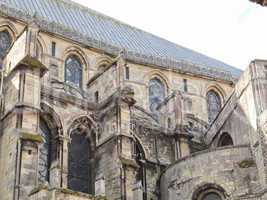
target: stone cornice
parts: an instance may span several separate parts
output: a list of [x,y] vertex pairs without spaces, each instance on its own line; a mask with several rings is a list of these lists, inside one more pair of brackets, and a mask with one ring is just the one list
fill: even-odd
[[[60,36],[82,44],[95,49],[101,50],[111,55],[116,56],[121,52],[121,48],[118,47],[99,40],[94,39],[62,25],[54,22],[50,22],[47,20],[38,16],[32,16],[15,8],[10,7],[0,2],[0,16],[12,18],[19,20],[28,24],[34,21],[39,26],[41,31],[56,34]],[[206,66],[202,66],[196,65],[187,61],[178,60],[174,60],[170,58],[162,57],[158,57],[147,55],[142,54],[137,52],[129,51],[125,50],[125,56],[126,60],[136,63],[151,66],[155,66],[159,68],[171,70],[192,75],[202,76],[206,78],[217,79],[225,81],[232,83],[237,81],[237,77],[232,76],[232,74],[223,70],[214,69]]]

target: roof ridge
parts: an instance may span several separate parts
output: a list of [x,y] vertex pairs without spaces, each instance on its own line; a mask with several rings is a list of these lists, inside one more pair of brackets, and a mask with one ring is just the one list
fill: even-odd
[[[4,7],[1,8],[0,13],[5,13],[9,16],[14,16],[19,19],[25,20],[30,22],[34,17],[41,29],[55,33],[71,39],[105,51],[113,55],[117,54],[123,47],[127,52],[127,59],[140,63],[154,65],[166,68],[175,68],[179,70],[205,75],[210,77],[211,75],[217,77],[217,76],[225,80],[232,79],[225,74],[229,73],[237,78],[242,71],[221,61],[213,58],[206,55],[182,46],[170,41],[153,34],[131,26],[86,7],[70,0],[45,0],[45,1],[56,4],[60,7],[64,7],[75,12],[79,10],[86,21],[87,16],[100,16],[102,20],[107,22],[111,20],[121,23],[121,28],[129,29],[127,31],[133,31],[129,34],[140,34],[142,39],[139,41],[140,49],[136,48],[136,44],[130,43],[134,46],[121,45],[120,41],[116,41],[116,36],[114,43],[110,42],[108,38],[97,37],[98,32],[92,34],[75,29],[62,21],[62,22],[47,18],[41,11],[34,15],[33,12],[29,12],[31,4],[27,5],[27,3],[35,0],[13,0],[9,3],[5,0],[0,0],[0,6],[2,1]],[[24,6],[15,6],[20,1],[24,2]],[[149,51],[143,51],[146,47],[151,48]],[[134,33],[134,28],[139,33]],[[195,65],[196,69],[190,69]],[[142,47],[144,41],[149,41],[143,45]],[[82,18],[77,18],[76,20],[84,19]],[[130,38],[126,38],[125,43]],[[29,5],[28,9],[24,7]],[[152,44],[156,42],[156,46]],[[119,25],[114,23],[114,25],[119,26]],[[118,33],[115,30],[114,34]],[[126,36],[128,34],[126,30]],[[181,56],[175,56],[180,55],[181,52]]]
[[[159,37],[149,32],[132,25],[128,24],[129,23],[124,22],[121,20],[115,18],[102,13],[103,12],[97,11],[79,3],[72,0],[51,0],[54,1],[62,1],[60,2],[67,4],[65,5],[75,6],[75,7],[80,9],[84,12],[85,11],[95,15],[102,18],[110,20],[114,22],[130,28],[133,29],[149,34],[152,34],[154,36]],[[165,38],[160,38],[163,39]],[[170,40],[169,42],[171,42]]]
[[[231,67],[235,67],[233,66],[228,64],[218,59],[204,54],[200,52],[184,46],[171,41],[163,37],[159,36],[147,31],[131,25],[127,23],[117,19],[104,14],[98,11],[92,9],[86,6],[76,2],[72,0],[52,0],[55,1],[60,1],[68,5],[75,6],[75,7],[80,9],[84,12],[85,11],[95,15],[112,21],[116,23],[118,23],[122,25],[141,32],[152,35],[152,36],[168,42],[171,44],[184,49],[187,50],[189,50],[196,53],[206,57],[206,58],[213,59],[225,65],[227,65]],[[238,68],[237,69],[241,71],[243,71]],[[208,65],[207,67],[209,67]]]

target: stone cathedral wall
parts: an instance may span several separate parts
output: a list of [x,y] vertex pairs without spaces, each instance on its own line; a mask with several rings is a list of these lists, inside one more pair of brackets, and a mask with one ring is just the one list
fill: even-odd
[[[105,194],[108,199],[119,199],[125,196],[132,198],[136,172],[138,167],[133,158],[132,145],[134,141],[139,140],[145,150],[147,192],[149,199],[154,200],[159,196],[158,183],[160,174],[163,169],[177,159],[174,136],[170,134],[163,127],[167,125],[164,121],[156,127],[145,127],[148,129],[142,129],[144,124],[140,127],[136,126],[135,130],[118,137],[119,127],[124,131],[130,124],[131,118],[130,114],[134,109],[127,110],[127,106],[112,101],[108,98],[118,91],[109,85],[116,80],[113,66],[102,74],[102,67],[112,64],[117,57],[108,55],[101,50],[92,48],[55,34],[41,31],[37,34],[41,53],[39,61],[49,69],[41,79],[41,87],[34,91],[29,87],[39,85],[39,78],[32,78],[33,74],[29,73],[25,81],[27,86],[25,94],[25,102],[32,102],[40,107],[40,116],[44,118],[51,115],[51,123],[58,125],[50,127],[60,128],[60,138],[63,144],[60,155],[63,159],[61,169],[63,174],[61,187],[67,188],[67,172],[68,166],[67,161],[68,143],[72,126],[75,121],[85,116],[90,117],[92,124],[97,120],[92,117],[95,110],[99,110],[96,116],[101,118],[100,131],[96,136],[97,144],[95,169],[96,187],[101,195]],[[190,102],[186,112],[197,118],[207,122],[206,92],[212,88],[220,94],[223,102],[228,98],[234,86],[233,82],[205,77],[192,74],[186,74],[175,71],[147,65],[141,65],[127,60],[124,66],[130,69],[129,80],[124,75],[124,67],[121,76],[124,86],[129,86],[133,89],[136,102],[136,107],[144,113],[149,113],[149,101],[148,86],[150,78],[157,77],[165,84],[167,97],[177,90],[181,91],[185,98]],[[11,180],[15,179],[16,147],[19,138],[16,132],[12,132],[12,128],[17,126],[16,116],[7,114],[15,105],[18,100],[18,92],[22,88],[18,85],[19,73],[9,76],[5,83],[5,103],[3,115],[8,115],[2,119],[3,128],[1,132],[0,143],[0,187],[1,194],[5,194],[2,200],[7,200],[12,197],[15,183]],[[24,166],[23,179],[27,187],[23,195],[27,196],[28,191],[32,191],[31,196],[33,200],[49,198],[49,195],[56,195],[55,199],[71,199],[76,200],[90,199],[91,197],[74,194],[53,191],[40,187],[36,183],[37,178],[34,174],[34,163],[39,156],[34,145],[28,145],[23,151]],[[65,60],[70,55],[76,55],[81,61],[83,68],[82,89],[78,90],[64,83],[65,78]],[[14,41],[22,32],[27,25],[17,20],[0,17],[0,28],[12,28]],[[22,123],[23,127],[31,128],[40,122],[26,110]],[[53,187],[59,187],[59,172],[55,171],[53,179]],[[108,105],[97,105],[95,101],[95,94],[98,90],[100,103],[104,102]],[[56,44],[55,56],[51,56],[52,48],[52,42]],[[119,105],[123,109],[120,114],[123,118],[119,120],[119,111],[115,109]],[[99,74],[101,75],[88,85],[88,81]],[[187,91],[185,91],[184,79],[187,79]],[[173,104],[171,106],[169,113],[173,110]],[[123,183],[127,189],[120,187]],[[2,178],[11,181],[6,183]],[[120,127],[119,123],[126,126]]]

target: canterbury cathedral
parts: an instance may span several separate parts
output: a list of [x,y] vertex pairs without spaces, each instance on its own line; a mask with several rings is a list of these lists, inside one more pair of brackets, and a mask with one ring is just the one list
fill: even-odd
[[68,0],[0,0],[0,132],[0,200],[267,200],[267,60],[253,60],[243,71],[222,62],[166,40]]

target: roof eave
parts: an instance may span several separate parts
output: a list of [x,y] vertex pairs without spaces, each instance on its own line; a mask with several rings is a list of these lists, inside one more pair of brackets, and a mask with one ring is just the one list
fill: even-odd
[[[116,56],[121,52],[122,48],[109,44],[105,42],[96,40],[64,26],[37,16],[31,16],[30,14],[23,12],[19,10],[0,3],[0,16],[10,17],[21,20],[27,24],[31,23],[34,20],[36,24],[40,27],[40,30],[51,33],[56,34],[63,37],[93,48],[101,50],[109,54]],[[234,84],[238,79],[240,77],[234,77],[231,73],[224,70],[220,70],[209,68],[184,61],[172,60],[174,59],[160,57],[150,56],[142,54],[135,52],[125,50],[125,58],[130,61],[140,64],[156,66],[161,68],[173,70],[183,73],[195,74],[197,75],[229,82]]]

